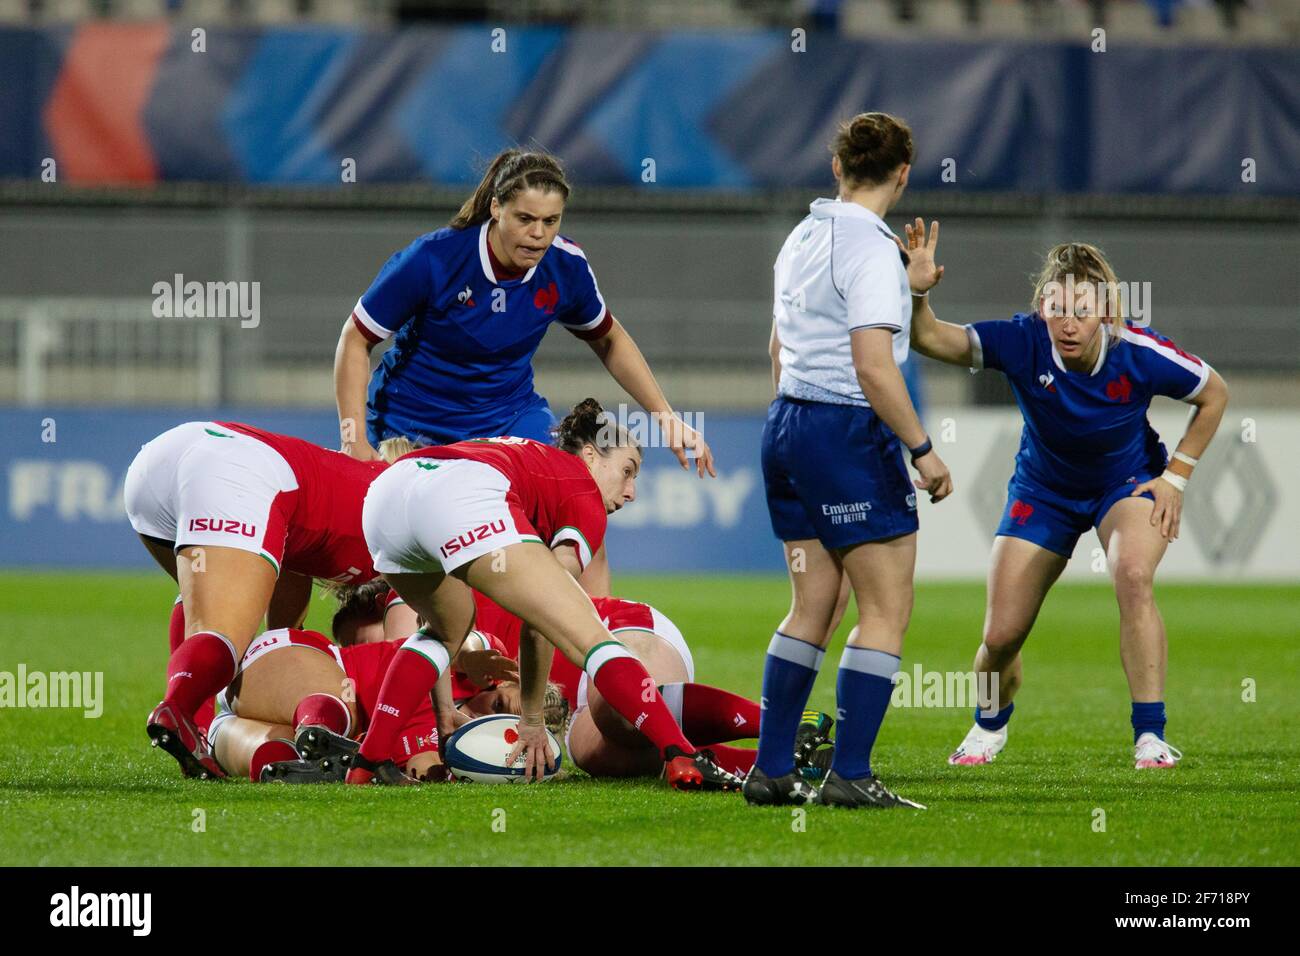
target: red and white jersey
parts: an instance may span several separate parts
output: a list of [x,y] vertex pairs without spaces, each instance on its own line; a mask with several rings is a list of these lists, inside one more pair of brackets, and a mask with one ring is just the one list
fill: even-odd
[[503,437],[473,440],[419,449],[402,458],[466,459],[486,464],[506,477],[511,485],[506,499],[518,530],[527,536],[530,528],[541,542],[552,548],[563,542],[570,542],[577,551],[581,567],[585,568],[603,543],[607,522],[606,508],[599,490],[587,467],[580,459],[557,448],[524,438]]
[[336,451],[326,449],[305,440],[269,432],[243,423],[219,422],[222,427],[247,435],[269,446],[286,461],[297,479],[297,490],[289,493],[291,510],[286,521],[282,568],[313,577],[348,583],[362,583],[373,578],[375,573],[362,529],[362,508],[369,485],[388,465],[382,461],[362,462]]
[[[681,632],[671,620],[650,605],[615,597],[592,598],[599,616],[616,639],[620,632],[632,630],[647,631],[668,642],[681,657],[690,681],[694,679],[693,658]],[[587,675],[583,669],[570,661],[557,650],[554,655],[549,680],[562,687],[571,709],[575,711],[586,706]]]

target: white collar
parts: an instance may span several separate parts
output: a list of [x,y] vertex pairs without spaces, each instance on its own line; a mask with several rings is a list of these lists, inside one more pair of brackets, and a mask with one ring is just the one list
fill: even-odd
[[894,234],[881,218],[871,210],[854,202],[846,202],[838,198],[818,198],[811,203],[809,208],[810,214],[817,218],[833,218],[838,217],[861,218],[873,223],[890,235]]
[[[1095,364],[1089,373],[1089,377],[1097,375],[1105,363],[1110,335],[1109,331],[1104,328],[1101,330],[1102,338]],[[1062,359],[1048,330],[1049,345],[1054,363],[1063,372],[1069,372]]]
[[[492,220],[488,219],[481,225],[478,243],[481,267],[486,278],[495,285],[499,283],[495,275],[488,249],[487,231]],[[521,284],[529,282],[538,265],[533,265],[521,278]]]

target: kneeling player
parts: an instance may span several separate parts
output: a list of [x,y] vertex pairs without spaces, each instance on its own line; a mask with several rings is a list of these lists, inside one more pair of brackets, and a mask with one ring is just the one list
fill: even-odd
[[[694,665],[690,649],[679,629],[663,614],[647,604],[616,598],[597,598],[592,600],[611,633],[644,664],[688,740],[697,747],[706,748],[717,765],[743,778],[753,765],[756,750],[727,743],[758,736],[760,704],[716,687],[695,683]],[[574,712],[566,734],[566,750],[576,766],[595,777],[657,776],[663,766],[652,743],[612,708],[590,684],[585,673],[557,653],[552,666],[551,679],[565,689]],[[816,777],[823,776],[833,751],[825,746],[832,721],[826,714],[806,712],[796,740],[796,762],[802,773]]]

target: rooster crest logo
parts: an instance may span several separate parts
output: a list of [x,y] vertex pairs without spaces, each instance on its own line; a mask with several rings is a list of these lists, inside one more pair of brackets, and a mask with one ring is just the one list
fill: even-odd
[[457,296],[457,300],[461,305],[465,305],[473,308],[474,304],[472,297],[472,289],[468,284]]

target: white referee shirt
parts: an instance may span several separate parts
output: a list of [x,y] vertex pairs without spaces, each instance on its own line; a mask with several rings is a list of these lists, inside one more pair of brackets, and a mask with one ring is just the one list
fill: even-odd
[[893,356],[900,367],[908,358],[911,309],[910,290],[905,267],[893,234],[878,215],[855,203],[821,198],[811,203],[809,215],[788,235],[774,266],[774,313],[782,370],[778,391],[783,396],[840,404],[869,405],[857,380],[851,353],[850,332],[865,328],[893,329]]

